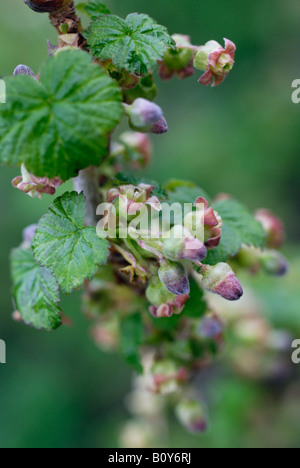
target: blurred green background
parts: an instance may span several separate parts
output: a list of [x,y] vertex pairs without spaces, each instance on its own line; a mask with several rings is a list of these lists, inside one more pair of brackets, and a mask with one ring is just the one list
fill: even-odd
[[[254,0],[250,2],[215,0],[206,1],[178,0],[134,0],[118,1],[106,2],[114,13],[122,15],[135,11],[148,13],[174,33],[190,34],[195,44],[202,44],[211,39],[221,41],[224,36],[236,42],[238,48],[235,69],[223,85],[214,89],[201,87],[197,82],[197,75],[186,81],[159,82],[158,102],[164,109],[170,128],[169,134],[154,139],[155,158],[146,175],[162,182],[173,177],[193,180],[213,195],[219,192],[229,192],[253,209],[260,207],[270,208],[280,215],[287,225],[289,246],[295,246],[300,236],[299,131],[300,106],[291,103],[292,81],[300,76],[300,62],[298,55],[300,44],[300,3],[293,0]],[[0,260],[0,338],[7,342],[7,365],[0,365],[0,447],[118,447],[118,429],[128,417],[122,401],[130,386],[131,372],[119,358],[102,354],[89,338],[89,325],[79,313],[79,294],[64,298],[63,309],[74,321],[73,327],[63,327],[52,335],[36,331],[11,321],[12,307],[8,259],[10,249],[20,243],[22,229],[38,220],[52,200],[48,197],[33,200],[12,188],[10,182],[19,171],[1,167],[0,176],[1,217]],[[209,434],[199,438],[184,433],[175,422],[171,424],[170,447],[213,447],[300,446],[299,386],[288,388],[279,402],[270,388],[265,388],[227,374],[215,377],[212,390],[211,429]],[[8,76],[19,63],[28,64],[36,73],[47,56],[46,38],[56,43],[56,36],[46,15],[35,14],[24,5],[23,0],[0,0],[0,76]],[[260,282],[259,289],[271,316],[280,321],[280,326],[300,332],[299,262],[296,248],[290,247],[292,270],[289,278]]]

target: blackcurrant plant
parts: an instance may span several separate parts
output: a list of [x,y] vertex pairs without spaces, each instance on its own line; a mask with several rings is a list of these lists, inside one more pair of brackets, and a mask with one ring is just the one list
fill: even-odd
[[[195,71],[199,70],[199,94],[203,85],[216,87],[224,81],[234,66],[236,45],[227,38],[222,45],[212,40],[201,46],[193,45],[188,36],[177,34],[171,36],[166,28],[145,14],[131,13],[124,19],[114,15],[98,0],[81,3],[76,8],[71,0],[24,0],[34,12],[49,13],[51,22],[58,32],[58,45],[48,44],[48,57],[37,74],[25,65],[18,65],[13,76],[6,79],[6,104],[0,105],[0,160],[3,164],[22,168],[11,184],[31,197],[54,196],[57,188],[72,178],[75,189],[56,198],[38,224],[24,229],[22,244],[11,253],[11,266],[15,309],[14,318],[38,329],[55,330],[64,323],[64,317],[60,305],[60,292],[68,294],[81,287],[83,293],[83,309],[87,318],[93,322],[92,337],[102,349],[119,351],[136,372],[135,397],[147,394],[147,409],[153,397],[151,393],[168,396],[180,421],[189,431],[202,432],[207,428],[205,412],[192,385],[193,377],[210,363],[224,343],[224,323],[207,304],[207,297],[213,292],[228,301],[237,301],[244,293],[236,274],[242,268],[255,272],[262,270],[268,274],[283,275],[287,269],[287,261],[278,251],[284,239],[284,229],[280,220],[263,208],[253,214],[231,196],[222,194],[213,199],[199,186],[187,181],[171,180],[160,186],[157,182],[133,175],[132,170],[142,170],[152,159],[151,135],[163,135],[169,129],[161,107],[153,102],[158,94],[153,74],[156,68],[161,80],[193,78]],[[138,229],[142,214],[155,220],[156,230]],[[182,207],[179,217],[172,213],[167,220],[163,207]],[[122,133],[116,130],[122,120],[128,121],[129,129]],[[82,28],[80,13],[91,18],[87,29]],[[159,400],[158,413],[166,406],[166,401]],[[109,223],[113,216],[115,230]]]

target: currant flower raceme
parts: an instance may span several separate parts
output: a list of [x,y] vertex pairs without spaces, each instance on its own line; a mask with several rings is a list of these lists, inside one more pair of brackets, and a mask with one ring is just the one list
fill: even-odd
[[[211,305],[215,297],[204,292],[210,291],[229,301],[238,300],[244,292],[232,268],[242,266],[257,271],[280,275],[286,272],[287,263],[278,251],[264,249],[264,230],[267,235],[267,247],[278,248],[283,240],[283,228],[278,219],[264,210],[258,210],[254,219],[247,209],[232,199],[219,199],[210,204],[205,191],[193,184],[180,181],[161,187],[155,182],[124,172],[125,167],[144,168],[152,159],[152,146],[148,133],[163,134],[169,129],[161,107],[152,102],[158,93],[153,76],[157,63],[161,79],[186,78],[194,73],[194,67],[204,72],[199,83],[216,86],[222,83],[234,65],[236,46],[226,38],[224,48],[214,40],[200,47],[193,45],[189,36],[179,35],[169,36],[168,31],[146,15],[131,14],[124,20],[109,13],[106,7],[96,0],[81,6],[93,21],[84,34],[72,0],[25,0],[34,11],[50,13],[50,19],[58,32],[58,46],[49,46],[50,57],[43,72],[36,76],[29,67],[20,64],[15,70],[13,79],[7,88],[13,98],[13,103],[0,127],[10,133],[10,140],[3,130],[1,143],[6,151],[0,151],[3,162],[17,166],[23,162],[22,175],[13,179],[13,186],[31,196],[53,195],[64,180],[75,177],[74,191],[56,199],[38,225],[29,226],[23,233],[23,242],[13,260],[13,277],[16,305],[19,311],[14,318],[29,316],[30,322],[50,330],[62,324],[59,304],[59,288],[68,293],[78,287],[84,287],[84,313],[93,323],[91,334],[96,344],[107,351],[117,350],[143,379],[142,394],[134,416],[153,417],[161,417],[167,402],[157,394],[170,395],[179,420],[189,432],[203,432],[208,426],[205,408],[186,385],[224,344],[224,324]],[[86,212],[105,199],[112,207],[120,227],[115,234],[103,239],[95,231],[94,219],[87,221]],[[173,223],[172,215],[164,225],[163,202],[169,208],[175,200],[182,210],[187,202],[191,206],[196,198],[194,207]],[[125,114],[133,131],[123,133],[113,142],[113,132]],[[13,147],[18,129],[32,128],[35,121],[38,133],[34,146],[26,131]],[[146,388],[164,403],[145,412]],[[40,96],[41,105],[47,118],[38,119],[39,107],[34,109],[32,120],[25,121],[25,117],[32,114],[27,107]],[[143,225],[140,218],[143,213],[155,220],[154,226]],[[51,127],[42,124],[58,117],[51,141],[49,134]],[[149,427],[148,422],[138,420],[134,430]],[[148,352],[152,357],[148,368],[143,358]],[[45,149],[42,168],[39,164],[41,149]],[[258,320],[252,328],[255,335],[260,324]],[[143,435],[139,443],[148,443]],[[14,110],[23,109],[21,117]],[[46,320],[50,309],[52,321]]]
[[213,40],[206,43],[204,46],[200,46],[194,58],[194,64],[195,68],[201,71],[206,71],[199,80],[199,83],[208,86],[208,85],[217,86],[223,82],[232,69],[234,64],[235,58],[236,47],[234,43],[228,39],[224,39],[225,43],[225,49],[217,42]]

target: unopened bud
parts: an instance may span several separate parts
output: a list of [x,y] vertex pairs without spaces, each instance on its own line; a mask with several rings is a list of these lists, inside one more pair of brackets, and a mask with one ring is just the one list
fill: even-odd
[[192,211],[185,216],[184,221],[184,227],[190,231],[193,235],[195,237],[205,244],[205,245],[209,250],[218,246],[220,242],[222,233],[222,227],[223,223],[221,218],[215,210],[211,207],[206,199],[202,197],[198,197],[193,205],[197,208],[196,211]]
[[224,327],[224,325],[220,318],[215,314],[210,314],[212,315],[207,316],[202,319],[201,320],[197,328],[198,333],[200,337],[205,338],[216,340],[222,339],[223,335]]
[[268,274],[276,276],[284,276],[288,271],[289,265],[287,260],[282,254],[275,250],[265,250],[260,256],[260,262],[264,271]]
[[34,11],[40,13],[52,13],[56,11],[64,6],[69,4],[72,3],[71,0],[24,0],[27,5]]
[[277,248],[281,247],[284,242],[285,238],[285,229],[283,224],[281,220],[277,217],[270,211],[265,209],[261,209],[255,212],[255,217],[262,225],[267,235],[267,246],[271,248]]
[[36,79],[36,75],[35,74],[30,67],[29,67],[25,65],[18,65],[15,69],[13,73],[14,76],[21,75],[25,75],[30,76]]
[[155,134],[163,134],[167,132],[168,132],[168,125],[166,119],[163,117],[157,121],[149,130],[150,133]]
[[214,293],[219,295],[225,299],[231,301],[235,301],[241,298],[243,294],[243,290],[241,285],[237,279],[233,271],[229,265],[225,263],[220,263],[214,266],[207,265],[203,265],[201,272],[202,276],[201,285],[207,290]]
[[182,226],[176,225],[167,233],[166,238],[163,239],[163,254],[168,258],[172,260],[187,260],[199,262],[203,261],[207,254],[207,250],[203,243],[199,240],[195,238],[191,235],[189,231]]
[[207,416],[202,404],[198,401],[194,399],[187,399],[179,403],[176,409],[176,414],[179,421],[186,430],[193,433],[202,433],[207,430],[208,426]]
[[152,316],[156,318],[170,317],[174,314],[180,314],[183,309],[185,304],[189,298],[189,294],[177,295],[177,296],[171,293],[160,280],[157,276],[153,276],[149,282],[146,292],[146,296],[149,302],[152,304],[149,309]]
[[163,116],[162,110],[159,106],[152,102],[142,98],[137,98],[133,103],[133,104],[126,107],[126,114],[128,115],[131,127],[135,130],[145,132],[149,131],[153,125],[159,121]]
[[181,295],[189,294],[190,290],[189,282],[187,274],[184,267],[179,263],[168,261],[166,261],[161,264],[158,273],[159,278],[164,285],[172,294],[180,296]]

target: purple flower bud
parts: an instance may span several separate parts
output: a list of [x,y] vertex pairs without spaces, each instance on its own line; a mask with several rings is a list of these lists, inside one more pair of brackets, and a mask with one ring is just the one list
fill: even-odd
[[286,258],[282,254],[275,250],[266,250],[261,254],[259,259],[263,269],[268,274],[276,276],[283,276],[287,273],[289,268],[289,264]]
[[202,242],[191,235],[189,231],[182,226],[176,225],[168,232],[163,240],[163,254],[168,258],[172,260],[188,260],[198,262],[200,262],[204,260],[207,254],[207,250],[205,246]]
[[188,277],[184,267],[180,263],[170,262],[165,261],[161,263],[158,273],[159,278],[164,285],[172,294],[180,296],[181,295],[188,295],[190,291],[190,287]]
[[255,217],[262,225],[267,235],[267,246],[271,248],[280,248],[284,242],[285,238],[285,229],[283,224],[281,220],[277,217],[270,211],[265,209],[256,210]]
[[201,337],[206,338],[213,339],[217,340],[222,337],[224,329],[224,325],[223,323],[217,315],[213,314],[211,315],[203,318],[200,322],[198,328],[198,332]]
[[162,119],[163,115],[162,109],[159,106],[152,102],[142,98],[137,98],[133,103],[133,104],[126,107],[126,114],[128,115],[131,127],[135,130],[145,132],[149,131],[153,125],[161,119]]
[[208,427],[207,415],[201,403],[194,399],[186,399],[179,403],[176,409],[176,414],[179,421],[187,431],[194,433],[202,433],[206,431]]
[[229,265],[225,263],[220,263],[214,266],[207,265],[203,265],[201,270],[202,278],[201,282],[203,287],[207,290],[214,293],[219,295],[225,299],[231,301],[235,301],[241,298],[243,294],[243,290],[241,285],[237,279],[233,271]]
[[167,132],[168,132],[168,125],[166,119],[163,117],[159,120],[150,128],[149,132],[155,134],[163,134]]
[[149,309],[152,316],[156,318],[166,317],[170,317],[174,314],[180,314],[183,309],[185,304],[189,298],[189,294],[177,295],[177,296],[171,293],[160,280],[157,276],[153,276],[150,280],[146,292],[146,296],[148,300],[152,305]]
[[32,70],[32,69],[25,65],[18,65],[15,69],[13,73],[14,76],[21,75],[25,75],[30,76],[36,79],[36,75],[35,74]]

